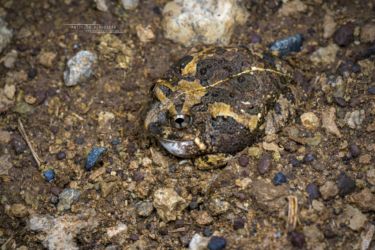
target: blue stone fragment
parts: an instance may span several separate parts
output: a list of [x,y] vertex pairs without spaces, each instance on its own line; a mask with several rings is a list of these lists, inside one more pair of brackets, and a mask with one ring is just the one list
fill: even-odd
[[287,182],[287,178],[286,177],[282,172],[279,172],[274,176],[273,181],[274,185],[280,185]]
[[53,181],[55,178],[55,173],[53,169],[47,169],[49,170],[45,170],[43,173],[43,175],[46,181],[49,182]]
[[96,164],[99,160],[101,156],[106,150],[106,148],[102,147],[93,147],[89,154],[88,155],[86,161],[85,167],[87,171],[93,170],[92,169]]
[[220,250],[225,248],[227,243],[225,238],[217,236],[212,236],[207,246],[209,250]]
[[276,41],[271,44],[270,47],[271,52],[276,52],[279,56],[283,56],[287,55],[292,52],[299,52],[301,49],[303,41],[303,36],[300,34],[295,34],[297,35],[290,36]]

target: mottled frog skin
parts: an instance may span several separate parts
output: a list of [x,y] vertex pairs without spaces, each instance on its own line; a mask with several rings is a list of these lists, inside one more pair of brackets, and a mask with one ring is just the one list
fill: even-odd
[[182,158],[195,158],[200,156],[217,164],[221,157],[217,158],[208,157],[214,155],[225,156],[229,154],[233,154],[256,142],[258,138],[267,133],[273,133],[286,124],[287,120],[294,115],[294,98],[291,79],[281,63],[269,57],[266,61],[262,55],[252,52],[246,48],[226,48],[216,47],[206,49],[183,57],[169,70],[163,78],[156,81],[152,90],[154,100],[145,118],[144,125],[149,134],[156,138],[169,153]]

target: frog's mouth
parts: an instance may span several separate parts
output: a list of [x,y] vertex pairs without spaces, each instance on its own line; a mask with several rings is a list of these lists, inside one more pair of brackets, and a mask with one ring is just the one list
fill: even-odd
[[193,140],[175,140],[165,139],[159,138],[159,141],[162,146],[171,154],[181,158],[190,158],[195,156],[199,154],[199,149],[197,145],[195,144]]

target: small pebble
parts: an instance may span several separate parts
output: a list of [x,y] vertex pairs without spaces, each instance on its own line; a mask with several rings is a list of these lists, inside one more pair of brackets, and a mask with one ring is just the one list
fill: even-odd
[[170,164],[168,167],[168,168],[169,173],[175,173],[176,172],[178,168],[177,164]]
[[143,201],[136,204],[136,210],[138,215],[142,217],[147,217],[152,214],[153,208],[152,202],[148,201]]
[[347,46],[354,41],[354,34],[353,36],[354,30],[354,25],[351,23],[347,23],[336,30],[333,36],[333,39],[336,44],[343,47]]
[[361,152],[359,148],[356,144],[353,144],[349,145],[349,150],[351,157],[356,158],[359,156],[360,156]]
[[205,227],[203,231],[203,235],[206,237],[210,237],[213,233],[212,231],[209,227]]
[[262,42],[262,38],[257,34],[255,34],[255,33],[251,35],[250,38],[250,42],[254,44],[256,43],[260,43]]
[[313,199],[316,199],[320,197],[319,187],[314,183],[311,183],[307,185],[306,190],[306,191],[309,195],[309,198],[312,202]]
[[33,80],[37,75],[37,69],[33,67],[29,69],[27,75],[28,73],[28,78],[29,80]]
[[304,156],[303,161],[305,163],[310,163],[315,160],[315,155],[312,153],[308,153]]
[[72,204],[79,199],[80,195],[80,191],[70,188],[65,188],[59,195],[59,201],[57,209],[60,211],[68,210],[70,209]]
[[144,174],[140,171],[136,171],[134,174],[132,179],[137,182],[143,181],[144,179]]
[[139,0],[121,0],[122,6],[123,4],[124,9],[128,10],[132,10],[136,9],[139,3]]
[[122,141],[118,138],[116,138],[112,140],[111,143],[111,144],[115,146],[115,145],[119,145],[121,142]]
[[243,218],[239,217],[235,219],[233,223],[233,229],[236,230],[244,228],[245,224],[245,220]]
[[75,138],[74,142],[76,143],[74,144],[80,145],[84,144],[84,140],[85,141],[83,137],[77,137],[79,138]]
[[227,243],[225,238],[217,236],[212,236],[208,244],[208,249],[211,250],[220,250],[225,248]]
[[368,91],[369,94],[374,95],[375,95],[375,86],[370,86],[372,87],[369,87],[367,91]]
[[22,137],[18,136],[14,136],[11,141],[10,143],[13,149],[17,155],[21,154],[27,149],[27,145],[25,141],[24,141]]
[[192,201],[191,203],[190,201],[189,208],[190,210],[194,210],[198,208],[198,202],[196,201]]
[[287,178],[286,177],[282,172],[279,172],[274,176],[273,181],[274,185],[280,185],[287,182]]
[[50,199],[50,203],[54,204],[54,205],[58,204],[59,201],[58,196],[52,195],[51,195]]
[[318,128],[320,123],[320,121],[318,117],[312,112],[306,112],[300,116],[301,121],[304,127],[305,127],[310,130],[314,130]]
[[301,166],[301,162],[295,157],[293,157],[295,156],[291,157],[289,161],[290,163],[293,167],[297,167]]
[[50,182],[54,180],[55,178],[55,173],[53,169],[49,169],[45,171],[44,170],[43,175],[44,177],[47,182]]
[[278,55],[283,56],[287,55],[292,52],[300,52],[303,41],[303,36],[300,34],[295,34],[297,35],[290,36],[276,41],[270,45],[270,49],[272,52],[276,52]]
[[138,234],[131,234],[129,237],[130,240],[134,241],[138,241],[140,237],[139,236]]
[[362,70],[361,69],[360,65],[352,61],[348,60],[349,61],[345,61],[340,64],[337,70],[341,75],[344,75],[346,73],[358,73]]
[[304,234],[299,232],[293,231],[294,232],[290,232],[289,235],[290,243],[291,241],[292,245],[300,249],[302,249],[306,243],[305,237]]
[[59,195],[62,191],[63,190],[58,187],[55,186],[50,188],[52,189],[50,190],[53,195],[58,196],[59,196]]
[[344,98],[340,97],[334,97],[334,100],[336,104],[340,107],[346,107],[347,105],[347,104]]
[[66,69],[64,72],[64,81],[66,86],[74,86],[81,82],[85,81],[86,80],[92,75],[93,71],[93,66],[96,62],[97,60],[97,56],[91,52],[89,51],[83,51],[85,50],[78,52],[75,56],[68,60]]
[[93,147],[93,148],[88,155],[86,161],[85,167],[87,171],[93,170],[92,169],[96,164],[99,160],[101,158],[102,154],[106,152],[106,148],[102,147]]
[[355,181],[350,177],[344,173],[341,173],[337,179],[337,185],[339,190],[339,194],[342,198],[343,197],[355,191],[356,185]]
[[282,113],[282,108],[280,104],[279,103],[275,103],[274,108],[276,114],[281,115]]
[[242,155],[238,158],[238,162],[241,167],[247,167],[249,163],[249,159],[248,156],[244,155]]
[[59,151],[56,155],[57,160],[62,160],[66,158],[66,153],[63,151]]
[[257,167],[260,174],[264,174],[269,171],[269,170],[271,166],[271,158],[269,154],[264,154],[261,158],[258,163],[258,165]]
[[321,186],[319,191],[320,191],[321,194],[323,199],[326,200],[330,199],[334,197],[338,194],[338,188],[336,184],[332,181],[328,181],[323,185]]

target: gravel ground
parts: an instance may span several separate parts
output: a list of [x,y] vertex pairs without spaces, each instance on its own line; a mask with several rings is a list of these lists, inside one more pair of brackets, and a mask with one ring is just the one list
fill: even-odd
[[[154,80],[161,76],[177,60],[192,49],[193,44],[183,44],[164,38],[163,9],[167,0],[123,1],[46,0],[30,1],[2,0],[0,4],[0,207],[0,246],[5,249],[182,249],[190,245],[190,249],[312,249],[375,249],[375,242],[371,243],[375,227],[375,1],[276,1],[242,1],[235,9],[244,16],[230,31],[232,36],[221,41],[231,46],[243,45],[264,50],[276,40],[298,34],[304,36],[301,51],[292,53],[282,58],[294,68],[294,79],[303,89],[306,95],[298,110],[296,119],[277,134],[266,137],[235,155],[225,168],[206,171],[196,169],[190,160],[181,160],[169,155],[144,133],[142,121],[150,99],[149,90]],[[201,47],[206,40],[195,34],[194,47]],[[76,24],[99,24],[107,26],[81,26]],[[27,136],[27,141],[20,131],[21,123]],[[39,155],[40,163],[32,154]]]

